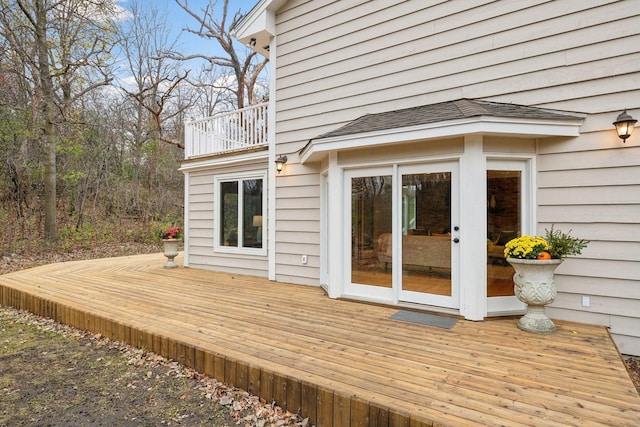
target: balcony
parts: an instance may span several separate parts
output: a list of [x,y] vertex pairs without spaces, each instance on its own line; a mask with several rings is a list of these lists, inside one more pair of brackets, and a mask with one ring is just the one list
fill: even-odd
[[267,109],[268,103],[264,103],[231,112],[218,114],[214,116],[185,123],[185,159],[235,152],[264,146],[268,144],[267,135],[268,113]]

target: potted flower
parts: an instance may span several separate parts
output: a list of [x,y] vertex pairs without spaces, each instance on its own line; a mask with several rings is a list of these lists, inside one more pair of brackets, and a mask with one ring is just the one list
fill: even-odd
[[164,268],[175,268],[179,266],[174,262],[174,258],[178,255],[178,250],[180,242],[182,237],[183,229],[177,226],[172,226],[160,232],[160,236],[163,241],[164,249],[164,254],[168,259],[167,263],[165,264]]
[[519,300],[527,304],[527,313],[518,321],[518,328],[531,332],[545,334],[553,333],[556,329],[555,325],[545,314],[545,305],[552,303],[556,298],[557,290],[554,280],[554,272],[566,256],[579,255],[589,242],[585,240],[575,238],[552,227],[546,231],[545,237],[537,236],[523,236],[510,240],[505,246],[504,255],[515,271],[513,278],[514,284],[514,293]]
[[173,226],[161,231],[161,237],[163,240],[180,239],[182,236],[182,228],[177,226]]

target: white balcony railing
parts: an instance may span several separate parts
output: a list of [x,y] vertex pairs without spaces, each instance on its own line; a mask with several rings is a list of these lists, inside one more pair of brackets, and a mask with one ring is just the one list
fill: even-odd
[[246,149],[261,146],[267,144],[267,125],[268,121],[267,102],[231,112],[218,114],[214,116],[185,123],[185,159],[207,155],[218,154]]

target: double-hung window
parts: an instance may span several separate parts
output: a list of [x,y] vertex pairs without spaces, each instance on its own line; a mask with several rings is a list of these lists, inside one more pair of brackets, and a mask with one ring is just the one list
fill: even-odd
[[266,210],[266,199],[263,195],[266,179],[266,174],[252,174],[254,175],[237,176],[239,175],[218,177],[215,182],[216,189],[215,206],[215,235],[214,248],[219,251],[226,252],[238,252],[264,255],[266,251],[266,233],[265,229],[266,221],[264,214]]

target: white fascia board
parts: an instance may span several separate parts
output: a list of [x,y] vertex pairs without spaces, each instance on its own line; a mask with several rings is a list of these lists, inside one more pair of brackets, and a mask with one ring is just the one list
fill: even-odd
[[[273,36],[275,32],[275,26],[273,22],[273,18],[269,19],[267,11],[262,11],[264,12],[252,17],[253,19],[248,20],[244,26],[235,30],[232,35],[235,38],[244,44],[247,44],[252,37],[257,39],[261,38],[269,38]],[[256,47],[259,45],[256,41]]]
[[[264,47],[268,47],[271,39],[275,33],[274,17],[269,18],[269,13],[267,9],[268,1],[262,0],[259,4],[255,6],[241,22],[236,29],[232,32],[232,36],[244,45],[248,46],[255,51],[269,59],[269,51]],[[255,40],[255,44],[249,42],[253,39]]]
[[437,139],[475,134],[494,135],[511,135],[518,138],[538,138],[558,136],[576,137],[580,135],[579,129],[583,120],[552,120],[509,118],[486,116],[478,117],[426,124],[409,127],[392,129],[312,140],[301,154],[301,163],[321,160],[328,152],[421,140]]
[[219,167],[236,166],[253,163],[259,160],[263,160],[267,163],[269,154],[267,150],[262,150],[260,151],[247,153],[221,157],[207,158],[200,161],[195,160],[190,160],[181,166],[178,170],[186,173],[199,170],[210,169]]
[[232,33],[233,37],[241,41],[248,38],[261,31],[267,31],[267,8],[274,0],[260,0],[238,24]]

